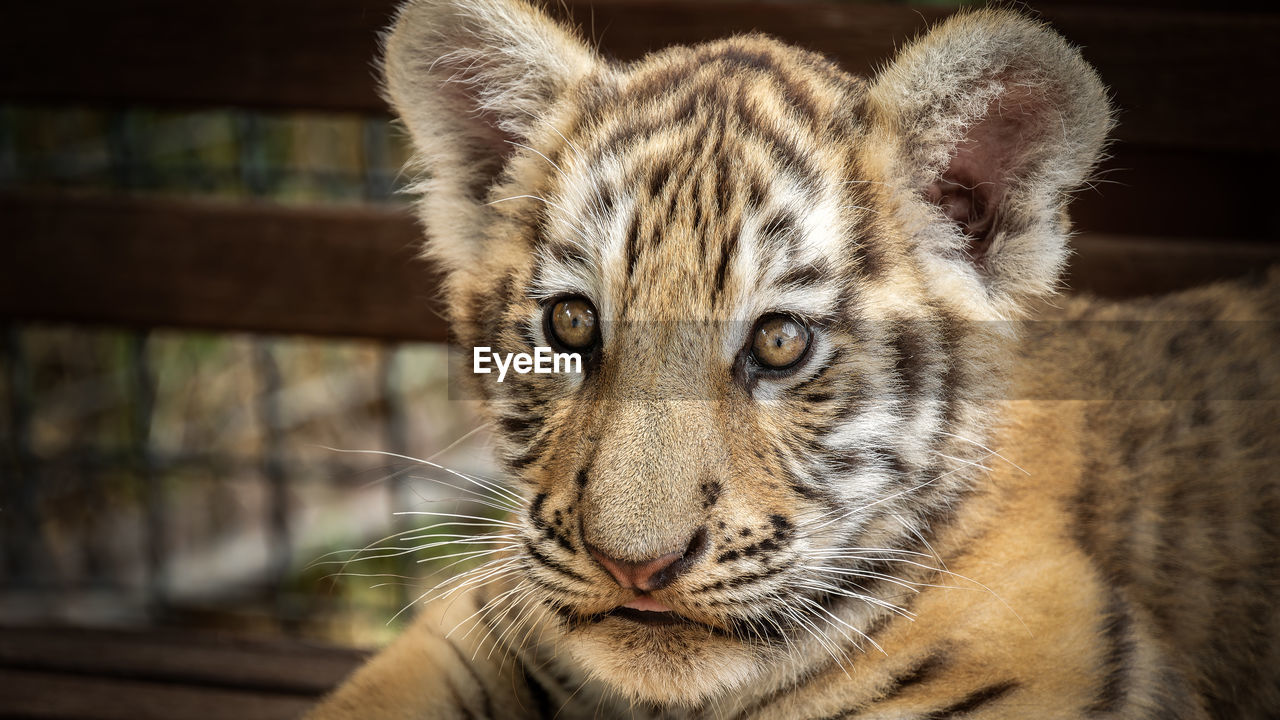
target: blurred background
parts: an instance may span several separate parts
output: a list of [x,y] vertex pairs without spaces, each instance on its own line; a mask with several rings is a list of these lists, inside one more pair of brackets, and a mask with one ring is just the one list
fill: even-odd
[[[128,0],[112,3],[48,0],[9,5],[0,17],[0,625],[204,629],[375,646],[395,632],[397,612],[430,585],[430,552],[368,559],[345,568],[359,577],[332,577],[338,566],[322,564],[415,524],[397,513],[427,507],[481,513],[438,483],[454,476],[391,457],[342,451],[382,451],[435,460],[464,473],[491,476],[484,431],[468,403],[448,399],[443,341],[431,270],[414,256],[418,233],[398,192],[408,150],[375,92],[376,33],[390,17],[390,0]],[[1268,200],[1280,142],[1275,131],[1278,17],[1268,4],[1224,2],[1076,2],[1028,3],[1077,44],[1112,86],[1122,111],[1113,155],[1075,209],[1082,232],[1070,287],[1115,296],[1146,294],[1254,272],[1276,258],[1277,218]],[[837,57],[852,71],[869,72],[918,31],[963,3],[892,3],[599,0],[555,5],[616,58],[631,59],[652,48],[757,28]]]
[[[393,512],[443,508],[423,504],[442,495],[422,474],[449,475],[394,458],[338,451],[375,449],[424,458],[436,454],[478,426],[466,403],[447,399],[442,345],[360,337],[360,330],[299,334],[165,326],[172,306],[161,296],[138,298],[163,317],[156,327],[128,323],[14,318],[4,325],[0,406],[3,538],[0,565],[0,623],[203,627],[318,638],[357,645],[378,644],[396,629],[389,619],[411,599],[412,576],[425,575],[422,556],[367,559],[343,569],[366,577],[328,578],[341,566],[327,563],[407,527]],[[235,232],[221,217],[250,207],[286,227],[313,208],[340,215],[383,208],[389,216],[406,201],[396,194],[406,150],[384,114],[213,109],[164,109],[6,102],[0,109],[0,187],[23,202],[49,202],[54,218],[90,205],[113,218],[87,218],[70,232],[71,247],[23,247],[50,242],[47,229],[17,239],[18,261],[9,272],[30,270],[27,253],[50,257],[54,264],[83,263],[88,274],[111,273],[121,285],[147,284],[144,273],[163,272],[181,288],[201,284],[207,258],[184,258],[181,268],[150,268],[149,243],[201,242],[178,227],[138,233],[136,213],[170,213],[177,222],[210,222],[212,233]],[[428,269],[413,259],[411,223],[400,240],[406,277],[420,275],[399,301],[435,324]],[[253,291],[252,283],[294,283],[293,264],[308,260],[279,253],[276,272],[228,278],[228,297],[212,299],[211,313]],[[467,472],[489,472],[482,434],[435,459]],[[240,261],[234,252],[253,241],[252,230],[225,249],[231,269]],[[80,243],[96,243],[109,257],[85,264]],[[340,276],[362,269],[326,258],[322,269]],[[381,282],[372,272],[333,282]],[[348,227],[350,246],[359,249],[359,229]],[[132,203],[123,218],[112,213],[124,201]],[[281,307],[279,322],[290,322],[293,310]],[[307,252],[305,235],[292,250]]]

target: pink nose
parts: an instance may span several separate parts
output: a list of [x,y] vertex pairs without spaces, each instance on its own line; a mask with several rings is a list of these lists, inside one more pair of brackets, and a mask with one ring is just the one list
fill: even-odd
[[611,557],[588,543],[587,548],[590,553],[610,574],[623,588],[647,592],[657,590],[670,584],[696,561],[705,544],[705,532],[701,530],[696,532],[690,542],[683,551],[671,552],[652,559],[639,562],[632,562]]

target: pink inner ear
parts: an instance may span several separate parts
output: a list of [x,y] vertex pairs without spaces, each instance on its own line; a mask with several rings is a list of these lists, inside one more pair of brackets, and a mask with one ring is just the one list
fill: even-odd
[[932,202],[970,238],[968,252],[971,259],[981,265],[989,248],[1000,218],[1011,180],[1024,168],[1034,139],[1037,115],[1030,97],[1012,98],[1006,93],[989,107],[985,116],[971,126],[957,145],[950,163],[940,176],[925,189],[926,197]]
[[468,146],[468,155],[474,159],[474,186],[467,188],[477,200],[482,200],[507,160],[517,149],[513,143],[522,139],[504,130],[501,124],[502,118],[494,111],[483,109],[478,85],[477,73],[474,67],[466,66],[455,68],[447,63],[442,63],[438,69],[442,72],[451,72],[449,80],[440,86],[439,102],[452,107],[461,126],[457,128],[459,139]]

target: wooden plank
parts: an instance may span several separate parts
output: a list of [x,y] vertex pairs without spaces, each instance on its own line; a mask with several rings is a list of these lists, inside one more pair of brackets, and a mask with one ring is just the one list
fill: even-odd
[[237,106],[329,110],[383,111],[371,65],[376,52],[376,33],[387,25],[395,0],[131,0],[109,4],[86,0],[50,0],[38,3],[11,3],[0,26],[0,96],[28,101],[108,104]]
[[0,668],[48,673],[117,678],[127,680],[311,696],[322,694],[336,685],[368,655],[363,651],[299,642],[196,636],[155,631],[141,632],[55,628],[0,628]]
[[[0,236],[6,237],[5,256],[0,263],[0,318],[22,321],[55,321],[147,327],[169,327],[444,341],[448,330],[434,301],[438,291],[429,268],[414,255],[421,233],[405,211],[392,207],[328,209],[149,199],[0,194]],[[1072,287],[1114,297],[1169,291],[1254,272],[1268,263],[1280,261],[1280,247],[1274,243],[1160,238],[1134,238],[1086,234],[1074,241],[1078,250],[1069,279]]]
[[316,702],[308,697],[194,687],[37,672],[0,669],[0,719],[19,718],[27,720],[292,720]]
[[[371,64],[376,52],[376,34],[388,21],[396,0],[129,0],[112,4],[83,0],[13,4],[0,27],[0,97],[32,102],[164,105],[230,105],[264,108],[383,112]],[[1280,54],[1271,50],[1280,25],[1276,12],[1217,12],[1100,7],[1074,8],[1051,2],[1042,15],[1078,44],[1112,87],[1123,113],[1118,135],[1124,141],[1175,146],[1280,150],[1280,134],[1270,132],[1271,119],[1280,114],[1280,94],[1259,90],[1280,73]],[[760,30],[833,56],[852,71],[866,73],[945,11],[936,8],[804,2],[688,2],[681,0],[577,0],[567,3],[570,15],[611,55],[625,60],[670,44],[695,42],[743,31]],[[57,27],[55,42],[44,30]]]
[[1070,262],[1064,284],[1074,292],[1086,292],[1105,297],[1120,298],[1165,294],[1225,279],[1259,278],[1271,267],[1280,262],[1280,245],[1203,239],[1191,241],[1162,238],[1095,235],[1074,237],[1072,244],[1075,253]]
[[[1041,9],[1056,7],[1078,8],[1083,7],[1117,7],[1165,10],[1174,9],[1196,11],[1203,11],[1207,4],[1204,0],[1036,0],[1034,7]],[[1212,5],[1213,12],[1264,12],[1274,8],[1274,0],[1217,0]]]
[[1169,12],[1106,8],[1086,9],[1046,8],[1043,17],[1078,46],[1110,89],[1119,112],[1116,139],[1149,145],[1234,149],[1251,148],[1280,151],[1280,136],[1270,130],[1280,106],[1278,94],[1259,90],[1280,75],[1280,54],[1275,51],[1274,38],[1280,31],[1280,17],[1272,7],[1270,14],[1226,14],[1215,12]]
[[149,327],[176,327],[442,341],[448,332],[433,300],[436,293],[427,265],[415,259],[421,235],[416,223],[399,207],[291,208],[268,205],[169,200],[10,194],[0,196],[0,236],[6,237],[4,261],[0,261],[0,316],[30,320],[79,322]]
[[1280,239],[1280,222],[1268,203],[1255,201],[1260,188],[1269,187],[1275,161],[1280,161],[1280,154],[1262,155],[1248,152],[1178,148],[1155,148],[1125,144],[1114,145],[1094,176],[1094,185],[1077,191],[1070,207],[1071,218],[1080,231],[1104,234],[1194,238],[1235,238],[1241,240]]

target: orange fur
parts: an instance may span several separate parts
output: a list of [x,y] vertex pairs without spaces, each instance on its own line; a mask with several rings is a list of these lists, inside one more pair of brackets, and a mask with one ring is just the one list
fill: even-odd
[[[419,147],[427,252],[446,268],[446,294],[458,344],[518,351],[555,341],[544,317],[565,296],[593,306],[601,328],[581,376],[472,378],[498,431],[518,540],[462,593],[427,608],[416,624],[309,717],[392,717],[1017,718],[1267,718],[1280,711],[1280,646],[1272,604],[1280,581],[1276,455],[1275,278],[1260,287],[1224,285],[1125,306],[1077,297],[1048,303],[1068,253],[1066,200],[1092,169],[1112,122],[1104,87],[1075,49],[1046,27],[1008,11],[963,12],[914,43],[874,80],[852,77],[822,58],[757,35],[659,52],[633,65],[613,65],[521,0],[411,0],[387,40],[388,96]],[[748,342],[759,322],[782,314],[807,331],[804,358],[783,369],[764,367]],[[618,567],[649,567],[665,557],[673,570],[651,586],[635,586]]]

